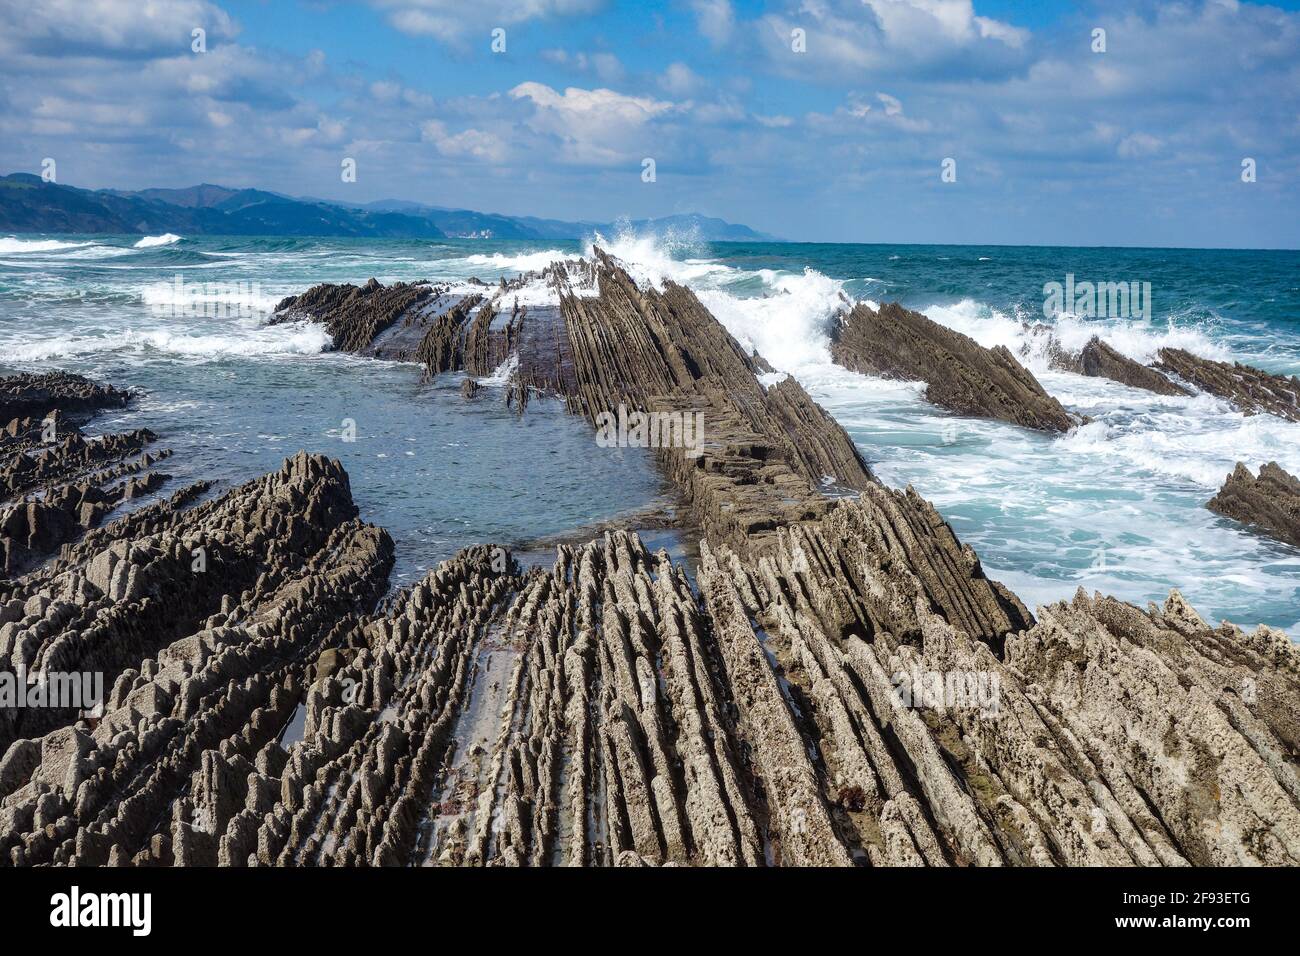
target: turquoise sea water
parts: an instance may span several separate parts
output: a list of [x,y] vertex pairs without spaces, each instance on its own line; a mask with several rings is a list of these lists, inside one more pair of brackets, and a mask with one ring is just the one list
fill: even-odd
[[[917,486],[979,552],[987,569],[1033,604],[1069,597],[1079,585],[1135,601],[1160,600],[1176,585],[1207,618],[1277,625],[1300,638],[1300,552],[1218,518],[1203,507],[1237,460],[1256,468],[1271,459],[1300,474],[1300,427],[1268,416],[1245,417],[1212,397],[1166,398],[1047,368],[1043,324],[1074,348],[1095,333],[1135,359],[1149,360],[1163,344],[1300,375],[1300,252],[716,243],[622,236],[599,240],[646,282],[676,281],[691,287],[737,338],[798,379],[844,424],[884,481]],[[265,327],[265,315],[280,298],[320,281],[498,279],[589,251],[586,243],[308,239],[182,238],[136,248],[139,237],[0,237],[0,371],[64,368],[144,390],[144,398],[122,415],[96,420],[95,429],[150,426],[176,454],[167,471],[233,482],[260,474],[300,447],[343,459],[365,518],[387,526],[398,542],[402,579],[468,543],[554,534],[635,508],[662,490],[637,453],[596,447],[586,426],[544,401],[519,420],[491,387],[477,403],[462,402],[455,375],[426,383],[416,366],[388,365],[325,352],[322,331],[309,325]],[[921,401],[919,385],[871,379],[833,366],[826,347],[836,312],[851,299],[897,300],[986,344],[1012,348],[1053,395],[1094,421],[1061,437],[949,415]],[[1044,312],[1044,283],[1064,282],[1068,272],[1078,281],[1151,283],[1149,316],[1101,318]],[[356,422],[357,442],[343,442],[344,419]],[[522,292],[525,302],[547,299],[541,286]]]

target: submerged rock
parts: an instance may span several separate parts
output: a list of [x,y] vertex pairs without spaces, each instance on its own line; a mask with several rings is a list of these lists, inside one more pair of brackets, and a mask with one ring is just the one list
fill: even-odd
[[1238,463],[1217,494],[1207,504],[1208,508],[1217,513],[1252,526],[1284,542],[1300,548],[1300,480],[1285,471],[1274,461],[1262,466],[1257,478],[1243,463]]
[[1002,345],[988,350],[972,339],[892,302],[884,305],[877,311],[860,302],[844,317],[834,334],[831,351],[835,362],[853,371],[895,379],[926,382],[925,400],[962,415],[996,419],[1034,429],[1063,432],[1079,424]]

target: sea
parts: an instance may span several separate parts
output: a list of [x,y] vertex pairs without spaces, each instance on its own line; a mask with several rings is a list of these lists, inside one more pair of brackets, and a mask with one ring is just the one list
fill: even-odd
[[[1216,515],[1204,507],[1238,461],[1254,469],[1271,460],[1300,475],[1300,425],[1266,415],[1246,416],[1212,396],[1165,397],[1049,367],[1050,338],[1076,350],[1096,335],[1133,359],[1149,363],[1164,345],[1285,374],[1300,374],[1300,251],[707,242],[691,236],[624,233],[572,242],[66,235],[0,237],[0,373],[64,369],[138,391],[136,402],[93,420],[89,434],[149,427],[174,454],[160,469],[174,476],[161,495],[201,477],[227,487],[269,471],[301,448],[342,460],[363,518],[387,528],[398,544],[394,583],[407,583],[463,546],[484,541],[515,543],[557,536],[637,514],[670,493],[642,450],[597,447],[592,430],[553,400],[535,399],[521,417],[503,401],[508,367],[482,380],[487,389],[472,401],[461,398],[459,373],[428,378],[418,365],[381,362],[335,353],[318,325],[267,323],[279,299],[321,282],[433,280],[468,289],[470,276],[494,283],[601,248],[620,258],[640,281],[688,286],[739,341],[800,382],[846,428],[879,478],[894,487],[912,486],[932,501],[994,576],[1034,606],[1070,599],[1080,587],[1145,605],[1177,588],[1211,623],[1270,624],[1300,641],[1300,551]],[[848,302],[899,302],[983,344],[1008,347],[1064,406],[1091,420],[1061,436],[955,415],[924,402],[922,383],[883,380],[847,371],[829,360],[830,334]],[[1149,292],[1140,309],[1092,310],[1049,293],[1067,283],[1123,283]],[[524,305],[545,302],[555,293],[538,282],[517,293]]]

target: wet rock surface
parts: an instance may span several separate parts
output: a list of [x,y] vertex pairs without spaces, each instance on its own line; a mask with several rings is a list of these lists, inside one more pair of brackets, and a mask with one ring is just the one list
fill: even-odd
[[0,421],[7,421],[0,432],[0,577],[16,575],[99,523],[123,503],[157,490],[169,476],[149,469],[170,454],[166,450],[149,451],[157,436],[147,430],[90,437],[81,429],[99,409],[126,405],[130,393],[61,372],[44,375],[22,375],[0,379]]
[[1156,368],[1174,375],[1198,389],[1227,400],[1246,414],[1270,413],[1291,421],[1300,421],[1300,379],[1272,374],[1241,363],[1223,363],[1199,357],[1180,349],[1162,348]]
[[878,311],[859,302],[843,319],[834,334],[831,351],[835,362],[853,371],[890,378],[926,382],[925,400],[962,415],[996,419],[1034,429],[1063,432],[1079,424],[1002,345],[988,350],[972,339],[892,302],[883,304]]
[[660,422],[676,419],[698,430],[693,448],[680,441],[659,441],[655,453],[684,494],[707,538],[728,541],[742,550],[762,550],[779,527],[794,522],[820,519],[836,504],[821,491],[825,488],[859,491],[875,483],[870,470],[846,432],[791,378],[765,388],[756,376],[771,369],[761,357],[747,354],[689,290],[667,281],[662,292],[640,288],[612,259],[598,252],[599,296],[581,296],[565,292],[560,303],[573,354],[573,383],[564,394],[569,407],[599,427],[627,410],[658,415]]
[[1184,396],[1192,394],[1189,390],[1175,383],[1155,369],[1128,358],[1095,335],[1077,355],[1066,354],[1058,349],[1053,355],[1053,367],[1092,377],[1102,377],[1133,387],[1163,395]]
[[1300,548],[1300,480],[1284,470],[1274,461],[1262,466],[1257,477],[1244,464],[1238,463],[1214,498],[1206,504],[1210,510],[1256,528],[1264,533]]
[[386,598],[394,547],[386,532],[361,522],[339,463],[300,453],[276,472],[204,502],[197,487],[90,531],[43,567],[0,585],[0,670],[101,670],[108,698],[96,712],[0,707],[0,862],[7,864],[291,866],[818,865],[1300,865],[1300,656],[1281,631],[1207,625],[1178,594],[1146,609],[1085,592],[1031,614],[919,494],[880,486],[841,430],[790,380],[765,388],[766,362],[743,351],[685,288],[640,289],[614,261],[596,257],[596,296],[565,291],[558,311],[572,364],[555,389],[595,426],[611,408],[704,412],[704,443],[655,451],[702,530],[694,568],[621,528],[555,547],[552,560],[526,568],[504,546],[473,546]]
[[56,409],[66,416],[81,417],[105,408],[125,406],[130,398],[129,392],[93,382],[81,376],[64,372],[52,372],[40,375],[27,373],[0,379],[0,422],[9,422],[16,418],[42,418]]

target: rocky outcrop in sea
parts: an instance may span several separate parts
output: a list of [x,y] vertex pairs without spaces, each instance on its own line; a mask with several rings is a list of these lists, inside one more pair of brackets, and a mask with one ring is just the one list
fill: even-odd
[[[509,395],[549,390],[601,432],[615,411],[703,422],[702,431],[651,448],[699,528],[699,564],[676,562],[625,527],[555,548],[553,561],[524,568],[509,549],[487,542],[458,553],[411,586],[389,594],[393,541],[358,515],[343,468],[327,458],[299,453],[273,473],[214,497],[176,495],[87,531],[42,566],[0,584],[0,669],[100,669],[112,690],[93,713],[0,710],[0,860],[9,865],[443,866],[664,865],[1300,865],[1300,655],[1282,632],[1205,623],[1177,592],[1145,609],[1096,593],[1032,610],[996,580],[924,497],[881,485],[846,434],[791,378],[777,382],[764,358],[744,351],[688,289],[640,287],[614,260],[599,254],[584,277],[553,271],[559,306],[515,308],[500,288],[472,302],[431,289],[310,291],[295,302],[322,302],[335,339],[361,354],[397,328],[404,353],[440,370],[514,362]],[[967,384],[999,389],[980,409],[1052,428],[1069,420],[1012,358],[976,351],[905,316],[891,334],[860,314],[851,348],[866,356],[878,334],[899,373],[930,356]]]
[[1206,504],[1210,510],[1253,527],[1284,542],[1300,548],[1300,480],[1284,470],[1275,462],[1269,462],[1261,467],[1257,477],[1242,463],[1238,463],[1217,494]]
[[853,371],[889,378],[926,383],[925,400],[963,416],[992,418],[1035,429],[1063,432],[1081,423],[1044,390],[1038,381],[1003,345],[988,350],[972,339],[894,303],[886,303],[877,310],[859,302],[843,317],[834,334],[831,353],[835,362]]

